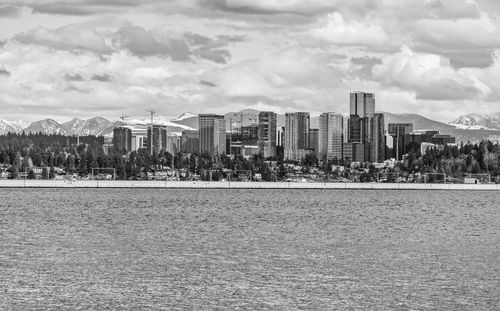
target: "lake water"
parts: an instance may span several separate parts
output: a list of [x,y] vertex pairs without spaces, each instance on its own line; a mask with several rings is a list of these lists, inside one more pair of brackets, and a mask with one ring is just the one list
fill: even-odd
[[105,310],[125,309],[136,310],[471,310],[494,310],[500,307],[500,197],[498,192],[409,191],[243,190],[57,189],[0,189],[0,310]]

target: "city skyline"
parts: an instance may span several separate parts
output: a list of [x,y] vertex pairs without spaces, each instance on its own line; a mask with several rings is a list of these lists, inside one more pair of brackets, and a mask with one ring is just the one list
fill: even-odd
[[33,121],[45,118],[68,120],[74,117],[90,118],[98,115],[115,121],[120,114],[143,116],[147,107],[154,106],[159,115],[174,117],[184,112],[219,114],[244,108],[275,112],[308,111],[313,115],[331,111],[346,113],[347,94],[356,91],[376,93],[378,111],[397,113],[414,113],[446,123],[464,114],[476,112],[487,114],[500,111],[500,60],[500,7],[491,0],[438,0],[403,3],[399,1],[279,1],[217,0],[162,1],[148,0],[139,5],[132,1],[75,1],[70,5],[65,1],[21,1],[3,1],[0,7],[0,119]]

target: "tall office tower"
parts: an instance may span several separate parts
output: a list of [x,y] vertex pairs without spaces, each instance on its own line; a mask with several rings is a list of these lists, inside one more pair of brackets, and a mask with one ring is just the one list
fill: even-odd
[[151,138],[151,127],[148,127],[147,134],[147,146],[150,150],[151,148],[151,142],[153,145],[153,150],[156,154],[162,150],[166,150],[167,144],[167,130],[165,126],[161,125],[154,125],[152,126],[153,132],[152,131],[153,134]]
[[369,162],[374,163],[382,163],[385,159],[386,155],[385,154],[386,145],[385,132],[384,115],[380,113],[376,113],[368,117],[369,123],[368,130],[368,134],[369,142],[368,140],[369,152]]
[[393,152],[394,158],[398,161],[402,160],[402,156],[407,153],[406,147],[410,140],[410,133],[413,132],[413,123],[390,123],[388,126],[388,134],[392,137],[393,143]]
[[296,112],[294,113],[285,113],[285,120],[284,157],[286,160],[299,161],[306,155],[307,150],[309,147],[309,139],[310,117],[309,113],[305,112]]
[[375,94],[371,93],[358,92],[350,93],[350,115],[357,115],[363,118],[375,113]]
[[258,126],[258,140],[259,150],[265,158],[272,157],[276,157],[277,135],[277,114],[273,112],[268,111],[264,111],[259,113]]
[[318,158],[319,160],[323,160],[325,157],[327,161],[337,158],[338,160],[342,159],[343,149],[343,136],[344,124],[342,115],[330,112],[331,113],[321,113],[319,120],[319,135]]
[[365,162],[365,144],[357,142],[349,142],[343,144],[343,159],[347,161],[356,162]]
[[181,141],[181,146],[180,151],[184,153],[193,153],[198,152],[199,154],[199,135],[197,130],[186,130],[182,132]]
[[348,142],[350,142],[363,143],[366,139],[365,135],[366,131],[366,120],[358,115],[351,115],[349,119],[348,120]]
[[112,143],[115,149],[118,150],[123,151],[127,151],[127,152],[132,150],[132,132],[130,128],[126,127],[117,127],[113,129],[113,138]]
[[385,138],[383,129],[384,123],[383,115],[379,114],[375,114],[375,94],[371,93],[357,92],[350,93],[350,117],[348,121],[348,143],[357,144],[355,147],[346,147],[353,150],[350,154],[355,154],[355,158],[360,159],[364,162],[377,162],[382,161],[385,156]]
[[198,119],[199,133],[199,149],[201,153],[206,152],[210,153],[213,156],[223,154],[226,152],[226,123],[223,115],[207,114],[200,114]]
[[319,129],[310,129],[309,132],[309,147],[310,151],[314,153],[317,157],[318,159],[319,140]]

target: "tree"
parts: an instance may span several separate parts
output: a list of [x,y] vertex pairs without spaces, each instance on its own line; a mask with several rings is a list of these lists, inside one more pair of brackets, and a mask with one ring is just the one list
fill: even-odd
[[54,166],[50,166],[49,173],[49,174],[48,178],[50,179],[54,179],[55,177],[55,171]]
[[48,171],[46,167],[45,166],[42,170],[42,179],[47,180],[49,177]]
[[19,176],[19,171],[17,167],[18,166],[11,166],[8,170],[8,171],[10,174],[10,179],[17,179]]

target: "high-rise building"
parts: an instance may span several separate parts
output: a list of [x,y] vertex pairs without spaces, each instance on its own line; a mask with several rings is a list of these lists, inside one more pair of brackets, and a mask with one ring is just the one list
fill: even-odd
[[186,130],[182,132],[181,141],[181,152],[190,154],[195,152],[199,153],[199,135],[197,130]]
[[277,114],[273,112],[268,111],[264,111],[259,113],[258,126],[258,140],[259,150],[265,158],[272,157],[276,157],[277,135]]
[[350,115],[357,115],[363,118],[375,113],[375,94],[371,93],[358,92],[350,93]]
[[201,153],[207,152],[213,156],[223,154],[226,152],[226,123],[223,115],[207,114],[200,114],[198,119],[199,127],[199,149]]
[[385,152],[386,144],[384,128],[384,118],[383,114],[375,114],[375,94],[371,93],[358,92],[350,93],[350,117],[348,121],[348,137],[347,141],[350,143],[362,144],[355,146],[355,154],[357,159],[363,159],[363,162],[381,162],[385,160]]
[[344,124],[342,115],[330,112],[328,113],[321,113],[319,120],[319,144],[317,152],[319,161],[325,159],[328,161],[335,158],[342,159],[343,143],[344,139],[343,136]]
[[366,141],[366,135],[364,135],[366,132],[366,118],[363,118],[358,115],[351,115],[349,119],[348,120],[348,142],[364,143],[362,142]]
[[258,138],[259,126],[255,124],[243,126],[239,125],[235,127],[233,126],[230,133],[226,133],[226,153],[235,155],[239,155],[250,156],[259,153],[259,145]]
[[309,150],[315,154],[317,156],[318,156],[319,142],[319,129],[310,129],[309,132]]
[[364,162],[365,160],[365,144],[364,144],[357,142],[350,142],[348,143],[344,143],[343,146],[343,157],[346,161],[355,162]]
[[166,151],[167,145],[167,129],[165,126],[161,125],[153,125],[152,128],[152,133],[153,135],[151,137],[151,127],[148,127],[147,132],[147,146],[150,150],[151,148],[151,142],[153,145],[153,152],[158,153],[162,150]]
[[299,161],[305,156],[309,147],[309,138],[310,118],[310,114],[306,112],[296,112],[292,113],[285,113],[285,119],[284,158],[288,160]]
[[376,113],[368,117],[369,122],[368,131],[369,160],[369,162],[374,163],[382,163],[386,158],[385,150],[386,150],[385,128],[384,119],[384,115],[380,113]]
[[406,147],[410,141],[410,135],[413,131],[413,123],[390,123],[388,126],[388,134],[392,137],[393,143],[393,152],[394,158],[398,161],[402,159],[403,155],[407,153]]
[[127,152],[132,150],[132,132],[130,128],[126,127],[117,127],[113,129],[113,138],[112,143],[115,149],[122,151],[127,151]]
[[132,131],[132,151],[137,151],[142,148],[147,148],[147,129],[145,128],[134,128]]

